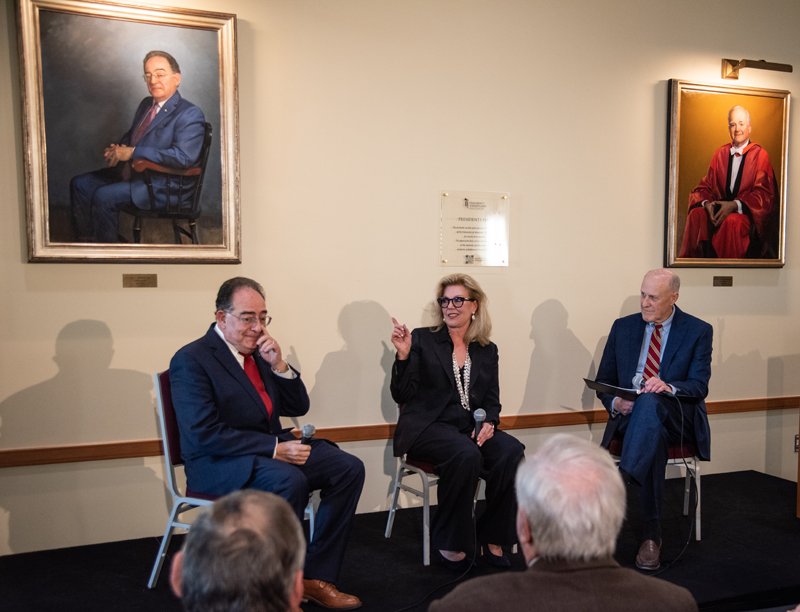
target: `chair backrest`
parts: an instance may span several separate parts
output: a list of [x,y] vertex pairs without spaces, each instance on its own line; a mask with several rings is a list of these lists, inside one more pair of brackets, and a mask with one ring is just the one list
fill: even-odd
[[205,122],[204,139],[198,163],[201,171],[196,184],[195,190],[191,204],[191,214],[195,215],[199,214],[199,210],[200,198],[208,160],[210,153],[213,131],[211,123]]
[[176,415],[172,401],[169,369],[154,375],[158,403],[160,423],[165,456],[167,464],[167,474],[170,488],[174,496],[181,497],[180,493],[177,488],[174,470],[175,466],[183,465],[181,454],[180,435]]
[[[207,164],[211,148],[213,129],[209,122],[205,122],[203,142],[196,165],[185,171],[171,171],[166,167],[139,160],[133,164],[135,170],[143,172],[150,200],[149,209],[140,209],[135,206],[129,205],[125,207],[125,211],[135,215],[145,212],[151,217],[160,218],[176,218],[193,220],[200,216],[200,198]],[[152,182],[151,171],[165,176],[167,183],[167,200],[166,209],[156,207],[156,199]],[[177,188],[177,196],[173,199],[173,193]],[[184,198],[184,193],[189,194],[190,188],[192,193]],[[189,184],[185,184],[188,176]]]

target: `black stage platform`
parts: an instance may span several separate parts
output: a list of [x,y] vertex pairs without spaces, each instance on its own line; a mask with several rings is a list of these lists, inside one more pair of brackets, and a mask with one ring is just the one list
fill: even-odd
[[[733,612],[771,608],[787,609],[800,603],[800,519],[796,518],[796,483],[753,471],[702,476],[702,542],[690,539],[685,551],[660,577],[690,589],[703,611]],[[180,602],[169,592],[166,565],[156,588],[151,591],[145,587],[159,543],[159,537],[0,557],[0,610],[82,612],[181,610]],[[383,538],[387,512],[357,515],[339,587],[362,598],[364,611],[390,612],[413,604],[412,610],[426,611],[430,599],[442,596],[455,585],[444,586],[422,604],[417,603],[430,591],[453,580],[455,576],[439,565],[421,566],[421,509],[412,509],[399,512],[390,541]],[[662,561],[675,560],[688,540],[691,521],[682,515],[682,479],[668,480]],[[638,546],[637,496],[631,491],[629,519],[624,526],[618,544],[617,560],[631,568]],[[494,572],[479,561],[467,578]],[[515,570],[523,570],[523,559],[515,555]],[[303,604],[304,611],[321,610],[312,604]],[[175,537],[173,546],[179,546],[183,537]]]

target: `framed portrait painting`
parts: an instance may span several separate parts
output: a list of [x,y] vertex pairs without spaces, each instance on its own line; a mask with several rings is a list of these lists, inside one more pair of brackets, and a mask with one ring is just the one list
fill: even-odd
[[236,15],[138,4],[68,0],[17,0],[17,16],[25,166],[28,248],[29,262],[110,262],[239,263],[240,257],[236,27]]
[[668,185],[666,215],[665,265],[672,267],[782,267],[784,263],[786,184],[790,95],[788,91],[703,84],[671,79],[669,90],[669,128]]

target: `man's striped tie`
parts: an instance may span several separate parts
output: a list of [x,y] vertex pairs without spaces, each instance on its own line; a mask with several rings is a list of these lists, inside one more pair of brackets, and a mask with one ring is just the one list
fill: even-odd
[[661,350],[661,332],[662,324],[656,324],[653,333],[652,333],[643,375],[644,380],[648,380],[649,378],[658,377],[660,368]]

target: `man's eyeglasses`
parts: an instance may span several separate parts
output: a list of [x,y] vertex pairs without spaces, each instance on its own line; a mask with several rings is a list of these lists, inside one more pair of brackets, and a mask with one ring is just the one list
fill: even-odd
[[254,315],[249,314],[243,315],[237,315],[233,313],[228,311],[228,314],[236,318],[244,325],[248,327],[252,327],[257,319],[261,326],[265,327],[269,325],[272,319],[272,317],[268,315],[260,316],[258,317]]
[[476,299],[460,297],[449,298],[441,297],[436,300],[440,307],[445,308],[449,306],[451,302],[455,308],[461,308],[464,303],[468,301],[471,302],[477,301]]
[[157,82],[164,80],[168,76],[170,76],[175,73],[157,72],[155,73],[144,73],[143,78],[146,83],[150,83],[152,79]]

